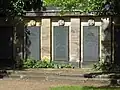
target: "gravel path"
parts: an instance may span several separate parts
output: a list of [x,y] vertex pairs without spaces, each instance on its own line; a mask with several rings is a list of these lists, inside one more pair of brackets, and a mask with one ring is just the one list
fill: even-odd
[[0,80],[0,90],[49,90],[50,87],[60,86],[67,85],[76,85],[85,86],[83,85],[92,86],[90,85],[95,86],[101,86],[105,85],[105,83],[99,82],[91,82],[93,83],[89,82],[80,82],[70,81],[64,80],[66,81],[59,81],[61,80],[57,81],[44,81],[40,80],[42,81],[28,80],[20,80],[10,79],[6,79],[4,80]]

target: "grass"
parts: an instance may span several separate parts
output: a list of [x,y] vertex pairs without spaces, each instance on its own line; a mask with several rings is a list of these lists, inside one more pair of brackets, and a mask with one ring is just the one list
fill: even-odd
[[86,86],[82,86],[84,87],[78,86],[62,86],[60,87],[53,87],[49,89],[52,90],[120,90],[120,87],[94,87],[90,86],[92,87]]

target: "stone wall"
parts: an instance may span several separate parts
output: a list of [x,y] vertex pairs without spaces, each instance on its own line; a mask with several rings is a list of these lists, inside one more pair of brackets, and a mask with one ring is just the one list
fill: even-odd
[[[77,64],[78,67],[78,62],[80,61],[80,18],[71,18],[71,29],[69,34],[70,34],[69,36],[70,36],[69,43],[70,44],[70,47],[69,48],[70,48],[70,52],[69,53],[70,55],[69,55],[70,56],[70,62],[72,62],[72,63]],[[76,63],[77,62],[77,63]]]
[[51,25],[50,22],[51,24],[50,20],[51,22],[50,18],[44,18],[40,21],[42,21],[41,30],[41,58],[46,57],[50,58],[50,31],[51,27],[49,26]]
[[[81,28],[80,24],[81,26],[81,22],[86,22],[87,24],[89,17],[85,18],[87,17],[63,17],[64,18],[66,23],[69,23],[69,48],[68,46],[69,50],[69,62],[77,66],[78,67],[82,67],[80,66],[81,64],[81,56],[83,52],[80,51],[81,45],[80,46],[81,42],[81,33],[80,33]],[[51,59],[53,55],[51,55],[52,53],[52,35],[51,37],[52,33],[52,22],[58,23],[56,22],[58,21],[60,17],[59,18],[57,17],[53,18],[55,17],[43,17],[45,18],[41,18],[41,34],[40,32],[41,36],[40,34],[41,38],[40,36],[41,44],[41,51],[40,49],[41,55],[41,60],[44,57],[49,57],[47,58]],[[101,21],[101,17],[97,17],[99,18],[94,17],[96,23],[97,22],[101,22],[100,19]],[[103,32],[102,34],[103,28],[101,32],[100,30],[100,41],[101,39],[102,41],[103,36]],[[102,48],[103,50],[103,46],[101,45],[101,40],[100,42],[100,54],[104,52],[101,51]],[[101,24],[100,27],[103,27]],[[102,55],[103,57],[103,54]],[[100,57],[101,59],[101,56]]]
[[[87,17],[63,17],[65,20],[65,22],[69,23],[69,48],[69,62],[72,63],[78,67],[81,62],[80,58],[83,52],[80,52],[81,45],[80,45],[81,40],[80,33],[81,28],[80,23],[83,22],[87,22],[89,18],[90,17],[85,18]],[[52,32],[52,22],[56,22],[58,21],[60,17],[54,17],[56,18],[50,17],[45,17],[39,18],[33,17],[35,18],[28,18],[27,21],[28,23],[31,20],[35,20],[35,21],[39,20],[36,24],[36,26],[41,26],[40,41],[41,42],[40,49],[40,59],[42,59],[44,57],[48,57],[49,59],[53,58],[51,57],[52,47]],[[104,57],[103,58],[105,61],[106,56],[104,55],[109,54],[110,56],[111,52],[111,48],[108,48],[106,53],[105,52],[102,51],[105,50],[105,47],[111,47],[111,32],[110,25],[107,25],[110,23],[108,19],[110,18],[104,18],[102,23],[101,28],[102,28],[100,32],[101,32],[100,37],[100,49],[102,54],[100,58]],[[17,59],[21,59],[22,58],[21,51],[23,55],[23,47],[24,31],[24,27],[23,23],[18,25],[17,26],[14,33],[14,46],[13,50],[14,58]],[[1,19],[0,18],[1,26],[8,25],[9,27],[10,23],[9,25],[10,22],[5,19]],[[98,18],[94,17],[95,18],[95,22],[100,22],[101,17]],[[109,42],[109,46],[105,46],[106,43],[108,45]],[[13,27],[14,22],[13,24],[11,24]],[[20,60],[16,60],[18,61]]]

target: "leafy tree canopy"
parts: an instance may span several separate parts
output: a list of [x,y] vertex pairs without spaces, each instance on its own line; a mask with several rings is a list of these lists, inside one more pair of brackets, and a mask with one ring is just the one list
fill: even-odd
[[[43,0],[44,2],[44,6],[49,6],[60,7],[61,10],[67,10],[72,11],[79,10],[81,12],[88,12],[95,11],[99,12],[99,14],[120,14],[120,4],[119,0]],[[31,9],[35,10],[40,11],[42,6],[42,0],[0,0],[0,14],[4,15],[5,16],[22,16],[24,11],[31,11]],[[101,11],[103,13],[100,13]]]
[[22,16],[24,11],[30,11],[32,9],[37,10],[41,10],[42,5],[42,1],[40,0],[0,0],[0,15],[9,16]]
[[72,11],[79,10],[81,12],[92,12],[90,11],[98,12],[98,14],[105,14],[103,15],[110,14],[110,15],[113,14],[111,15],[115,14],[119,14],[120,12],[120,4],[119,0],[44,0],[44,5],[49,6],[53,6],[62,8],[60,9],[63,10],[67,10]]

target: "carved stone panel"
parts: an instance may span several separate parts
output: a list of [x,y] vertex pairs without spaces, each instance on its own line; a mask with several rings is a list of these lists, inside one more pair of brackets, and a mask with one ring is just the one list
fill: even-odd
[[53,59],[58,61],[59,60],[66,61],[67,60],[68,62],[68,33],[69,27],[67,26],[54,26],[53,33]]
[[29,39],[28,37],[29,41],[29,46],[28,44],[29,52],[29,57],[31,57],[37,60],[41,59],[40,58],[40,27],[39,26],[35,26],[33,27],[28,27],[28,29],[30,32]]
[[84,26],[83,29],[83,35],[84,33],[83,38],[83,55],[84,61],[98,61],[99,57],[99,41],[100,43],[99,38],[99,28],[100,30],[99,26]]

